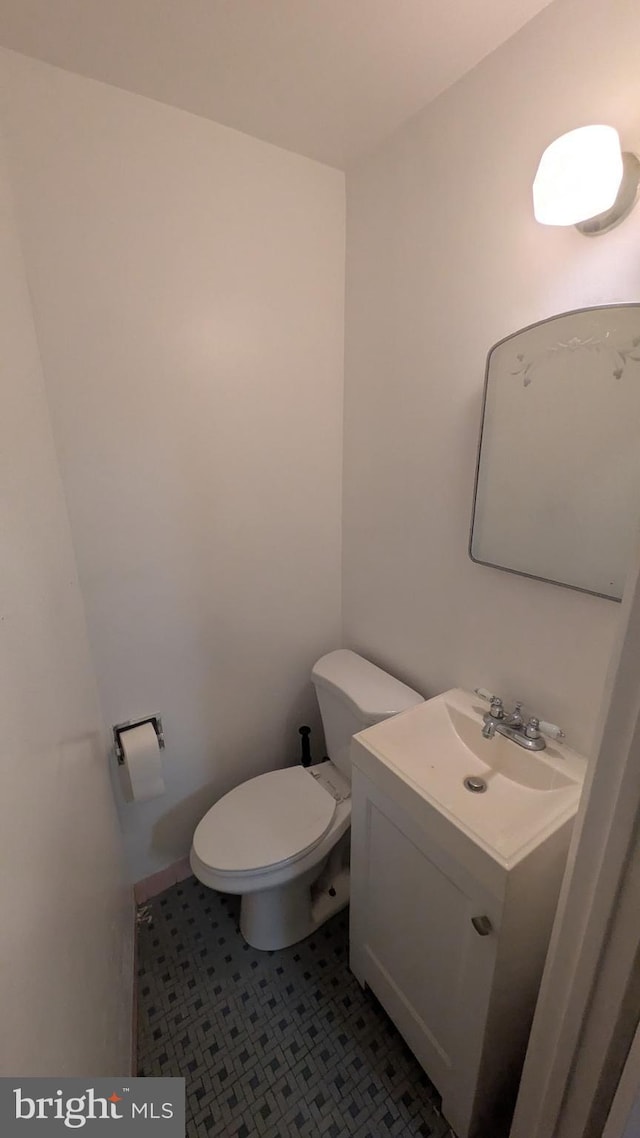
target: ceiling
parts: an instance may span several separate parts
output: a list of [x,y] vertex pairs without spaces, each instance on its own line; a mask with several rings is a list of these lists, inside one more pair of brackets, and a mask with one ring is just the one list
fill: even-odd
[[88,76],[196,113],[278,145],[344,169],[461,76],[550,2],[546,0],[0,0],[0,45]]

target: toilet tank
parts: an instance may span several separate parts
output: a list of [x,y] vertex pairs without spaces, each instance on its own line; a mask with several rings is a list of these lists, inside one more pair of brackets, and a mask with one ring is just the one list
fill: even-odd
[[359,655],[347,649],[338,649],[320,658],[312,669],[312,678],[320,709],[329,757],[347,777],[351,778],[350,741],[355,733],[424,701],[418,693]]

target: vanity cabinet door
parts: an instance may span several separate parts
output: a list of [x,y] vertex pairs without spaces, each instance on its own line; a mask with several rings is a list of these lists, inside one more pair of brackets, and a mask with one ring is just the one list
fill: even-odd
[[429,841],[429,834],[358,771],[354,769],[352,847],[351,966],[361,983],[370,985],[443,1097],[444,1114],[459,1135],[467,1134],[472,1111],[496,956],[498,914],[495,906],[451,860]]

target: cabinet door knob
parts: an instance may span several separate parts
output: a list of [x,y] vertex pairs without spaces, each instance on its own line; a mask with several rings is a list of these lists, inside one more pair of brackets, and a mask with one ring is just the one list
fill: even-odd
[[472,917],[471,920],[474,928],[480,936],[488,936],[492,931],[493,926],[489,918],[485,915],[481,916]]

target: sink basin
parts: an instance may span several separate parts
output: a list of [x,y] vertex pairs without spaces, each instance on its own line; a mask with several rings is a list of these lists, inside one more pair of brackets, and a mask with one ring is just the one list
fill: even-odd
[[[354,736],[385,765],[446,815],[463,831],[506,865],[515,860],[576,813],[587,761],[566,745],[548,742],[544,751],[531,752],[497,733],[491,740],[482,737],[483,715],[487,709],[476,696],[460,689],[453,689]],[[464,784],[468,777],[484,780],[486,792],[473,794]]]
[[498,733],[488,741],[481,735],[483,708],[473,706],[471,714],[460,709],[455,703],[444,700],[440,706],[449,717],[450,724],[459,739],[472,753],[487,772],[485,777],[490,778],[497,774],[520,785],[534,790],[547,791],[574,784],[576,780],[571,774],[557,769],[550,763],[536,761],[541,753],[525,749]]

